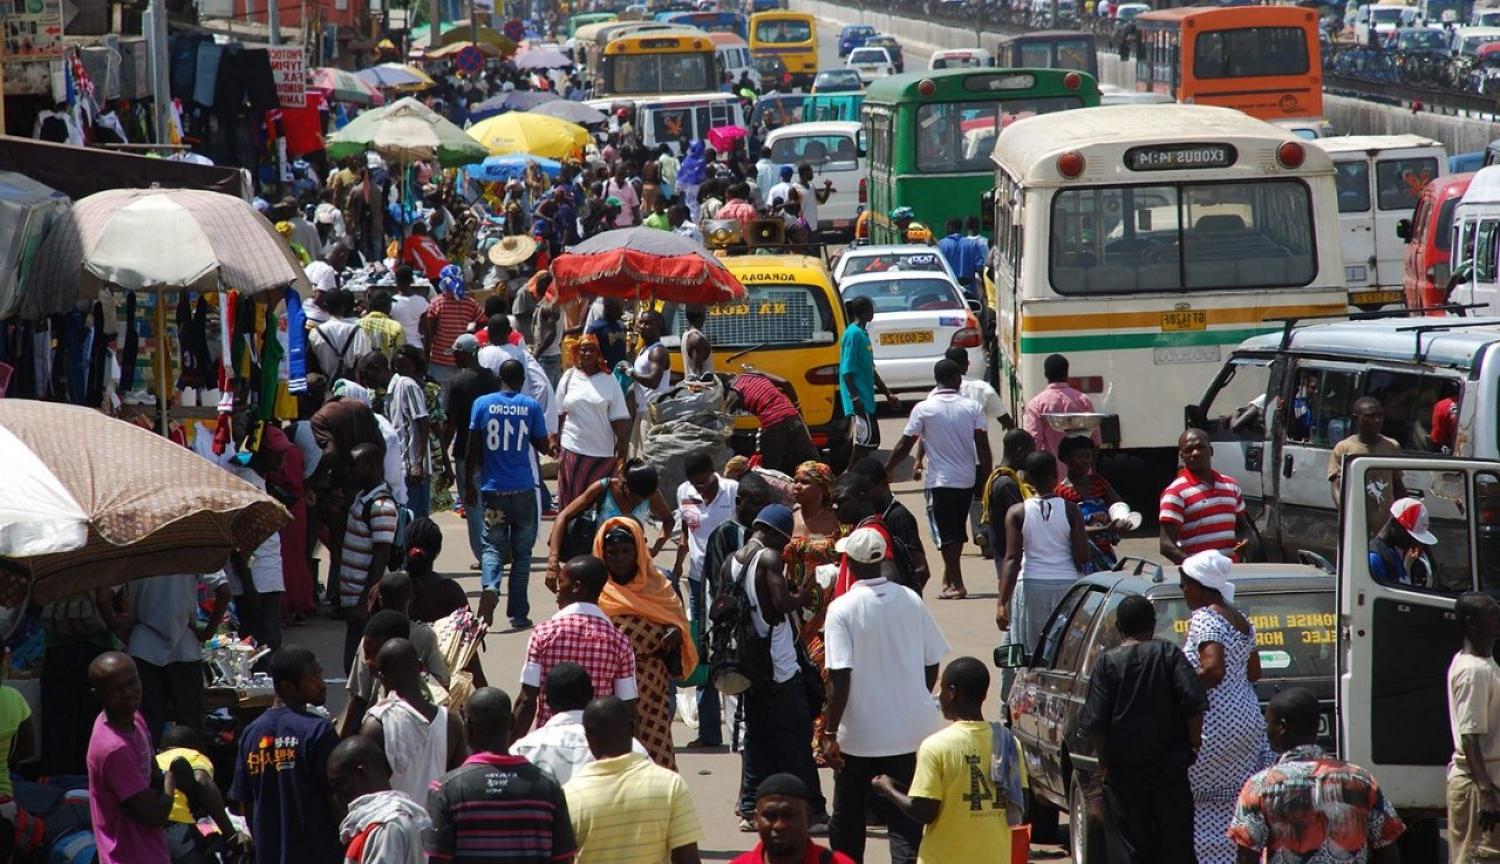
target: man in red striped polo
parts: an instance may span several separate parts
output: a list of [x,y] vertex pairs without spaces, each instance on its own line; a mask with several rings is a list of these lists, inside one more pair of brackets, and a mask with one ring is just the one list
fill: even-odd
[[1161,554],[1173,563],[1180,563],[1190,555],[1212,548],[1238,561],[1249,541],[1250,528],[1241,491],[1236,481],[1212,468],[1212,448],[1207,433],[1199,429],[1187,429],[1179,439],[1179,454],[1183,468],[1160,496],[1159,542]]

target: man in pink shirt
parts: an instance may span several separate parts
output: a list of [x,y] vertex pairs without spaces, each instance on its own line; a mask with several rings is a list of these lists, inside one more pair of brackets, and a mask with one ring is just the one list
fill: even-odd
[[618,198],[621,203],[621,208],[614,220],[614,226],[618,228],[630,227],[635,224],[640,201],[633,185],[627,177],[623,163],[615,164],[612,178],[606,185],[605,196]]
[[[1045,389],[1026,403],[1022,428],[1033,437],[1038,450],[1044,449],[1056,456],[1060,443],[1067,433],[1055,430],[1046,420],[1045,414],[1091,412],[1095,410],[1090,397],[1068,384],[1069,366],[1067,358],[1059,354],[1052,354],[1044,362],[1044,374],[1049,383]],[[1091,433],[1096,445],[1100,443],[1101,437],[1097,428]]]
[[100,864],[168,864],[170,858],[164,829],[168,823],[175,791],[180,788],[187,794],[193,794],[192,770],[181,770],[175,762],[160,784],[154,783],[155,765],[151,738],[140,709],[142,691],[138,672],[132,658],[120,652],[104,652],[89,665],[88,681],[102,709],[95,722],[86,755],[91,820]]
[[729,199],[719,210],[716,217],[719,221],[735,220],[740,221],[746,227],[758,217],[756,210],[747,200],[750,193],[748,184],[740,182],[733,185],[728,189]]

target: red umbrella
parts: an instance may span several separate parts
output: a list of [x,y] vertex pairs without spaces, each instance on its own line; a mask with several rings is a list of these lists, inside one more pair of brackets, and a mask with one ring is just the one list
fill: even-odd
[[745,297],[745,288],[723,263],[690,238],[657,228],[633,227],[604,232],[587,239],[556,258],[550,268],[560,301],[565,301],[580,293],[629,299],[651,299],[691,305],[713,305]]

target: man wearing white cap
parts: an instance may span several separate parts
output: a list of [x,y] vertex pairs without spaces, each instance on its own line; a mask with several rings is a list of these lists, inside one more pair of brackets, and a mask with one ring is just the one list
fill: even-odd
[[[829,605],[825,625],[825,660],[831,687],[825,726],[819,736],[819,747],[836,772],[834,807],[829,831],[831,848],[859,861],[864,859],[866,803],[874,776],[887,775],[903,789],[911,784],[916,766],[916,750],[926,737],[940,728],[941,720],[933,694],[939,663],[950,647],[918,595],[910,589],[890,582],[881,575],[887,548],[885,537],[873,528],[859,528],[837,544],[857,581]],[[913,864],[922,834],[922,825],[898,810],[888,816],[892,864]]]
[[1371,577],[1380,582],[1430,587],[1432,567],[1424,548],[1438,543],[1429,526],[1429,516],[1424,504],[1419,499],[1404,497],[1393,502],[1389,509],[1390,517],[1378,533],[1370,540],[1368,558]]

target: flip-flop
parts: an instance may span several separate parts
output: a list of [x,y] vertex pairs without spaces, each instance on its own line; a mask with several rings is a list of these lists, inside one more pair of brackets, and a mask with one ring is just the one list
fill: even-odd
[[945,600],[954,599],[961,599],[961,595],[948,589],[945,589],[937,595],[937,599]]

